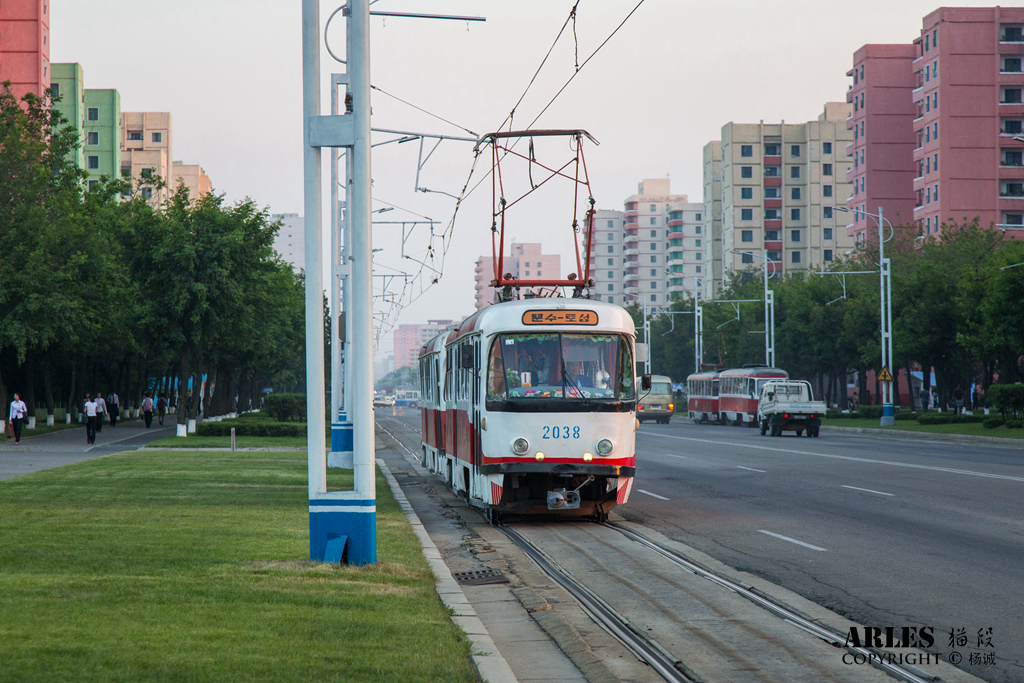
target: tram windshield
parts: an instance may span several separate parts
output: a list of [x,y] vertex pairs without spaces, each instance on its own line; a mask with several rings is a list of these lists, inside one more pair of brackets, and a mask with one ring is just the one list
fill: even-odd
[[628,338],[622,335],[552,334],[506,334],[497,336],[491,348],[488,370],[488,400],[517,399],[603,399],[632,400],[634,396],[633,362]]

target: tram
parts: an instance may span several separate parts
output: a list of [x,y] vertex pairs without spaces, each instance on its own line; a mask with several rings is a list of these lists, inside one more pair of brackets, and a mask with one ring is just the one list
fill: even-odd
[[720,419],[719,377],[721,373],[717,371],[707,371],[692,374],[687,377],[688,400],[688,415],[696,423],[718,423]]
[[757,413],[760,390],[767,381],[775,379],[788,379],[788,374],[785,370],[763,366],[752,365],[741,368],[722,371],[719,376],[719,407],[720,419],[728,424],[753,427],[758,425]]
[[454,328],[431,339],[420,350],[422,425],[422,456],[425,467],[495,521],[500,515],[543,515],[591,517],[603,522],[613,507],[628,500],[635,470],[636,401],[639,388],[634,377],[635,328],[627,311],[615,305],[583,298],[528,298],[503,302],[481,309]]
[[395,392],[395,405],[399,407],[418,407],[420,403],[420,391],[408,389],[400,389]]

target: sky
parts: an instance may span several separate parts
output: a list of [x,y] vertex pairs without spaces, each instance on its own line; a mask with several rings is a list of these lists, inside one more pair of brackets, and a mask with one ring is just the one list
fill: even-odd
[[[729,122],[802,122],[816,119],[827,101],[844,101],[853,52],[866,43],[910,43],[920,32],[922,17],[940,5],[920,0],[791,0],[643,1],[624,25],[599,49],[640,0],[377,0],[370,9],[484,17],[484,22],[372,17],[371,64],[373,127],[470,138],[498,129],[525,91],[512,122],[516,130],[529,125],[588,58],[597,51],[535,124],[536,128],[584,128],[601,144],[583,148],[597,209],[619,209],[643,178],[671,178],[671,191],[701,202],[702,149]],[[272,213],[303,213],[301,70],[301,3],[297,0],[52,0],[51,62],[80,62],[87,88],[118,88],[123,111],[171,111],[175,160],[200,164],[229,203],[249,198]],[[491,254],[491,188],[488,156],[481,157],[469,184],[470,192],[452,224],[455,202],[473,166],[472,143],[445,140],[419,172],[419,185],[433,192],[416,191],[418,141],[376,146],[372,159],[374,209],[394,208],[374,216],[378,221],[436,220],[434,232],[451,230],[442,266],[438,239],[433,262],[427,257],[430,227],[409,225],[403,246],[401,226],[391,223],[374,225],[375,275],[395,274],[387,292],[390,298],[404,291],[403,307],[377,300],[378,311],[392,324],[462,317],[474,311],[473,270],[477,257]],[[553,186],[507,213],[506,240],[542,243],[546,253],[560,253],[564,270],[574,261],[571,185]],[[323,113],[330,113],[329,78],[345,69],[322,48]],[[325,36],[334,54],[344,57],[344,20],[339,12]],[[538,161],[566,162],[566,148],[537,145]],[[525,181],[525,167],[503,164],[509,193]],[[531,87],[526,88],[576,3],[578,9]],[[341,5],[321,2],[321,23]],[[426,261],[442,272],[437,283],[427,287],[435,275],[417,262]],[[392,349],[391,334],[381,335],[379,354]],[[324,206],[324,246],[329,246],[329,209]],[[325,153],[324,198],[329,198],[329,171]],[[957,6],[991,6],[991,2],[960,1]],[[402,289],[403,274],[420,275]],[[375,133],[375,144],[396,137]],[[386,278],[375,278],[378,295]]]

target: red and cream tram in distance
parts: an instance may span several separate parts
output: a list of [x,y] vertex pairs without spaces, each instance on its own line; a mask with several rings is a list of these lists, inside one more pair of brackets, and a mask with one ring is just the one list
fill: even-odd
[[719,419],[719,371],[707,371],[692,374],[687,377],[688,403],[688,415],[697,423],[717,423]]
[[493,520],[503,514],[536,514],[592,517],[603,521],[612,508],[627,501],[634,473],[637,388],[634,377],[635,328],[629,314],[616,305],[581,298],[533,298],[505,302],[483,308],[452,330],[443,332],[423,346],[420,353],[422,424],[422,453],[425,466],[476,507],[485,510]]
[[788,373],[781,369],[762,366],[746,366],[740,369],[730,369],[721,372],[719,376],[719,405],[720,419],[726,423],[738,426],[757,426],[758,397],[762,386],[768,381],[774,379],[788,379]]

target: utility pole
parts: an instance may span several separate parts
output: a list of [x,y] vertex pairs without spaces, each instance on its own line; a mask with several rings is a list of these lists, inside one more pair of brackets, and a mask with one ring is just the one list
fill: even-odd
[[879,426],[892,426],[895,422],[893,402],[893,384],[894,376],[892,372],[892,329],[890,259],[884,256],[884,227],[883,208],[879,205],[877,221],[879,241],[881,309],[880,313],[881,319],[882,389],[883,411]]

